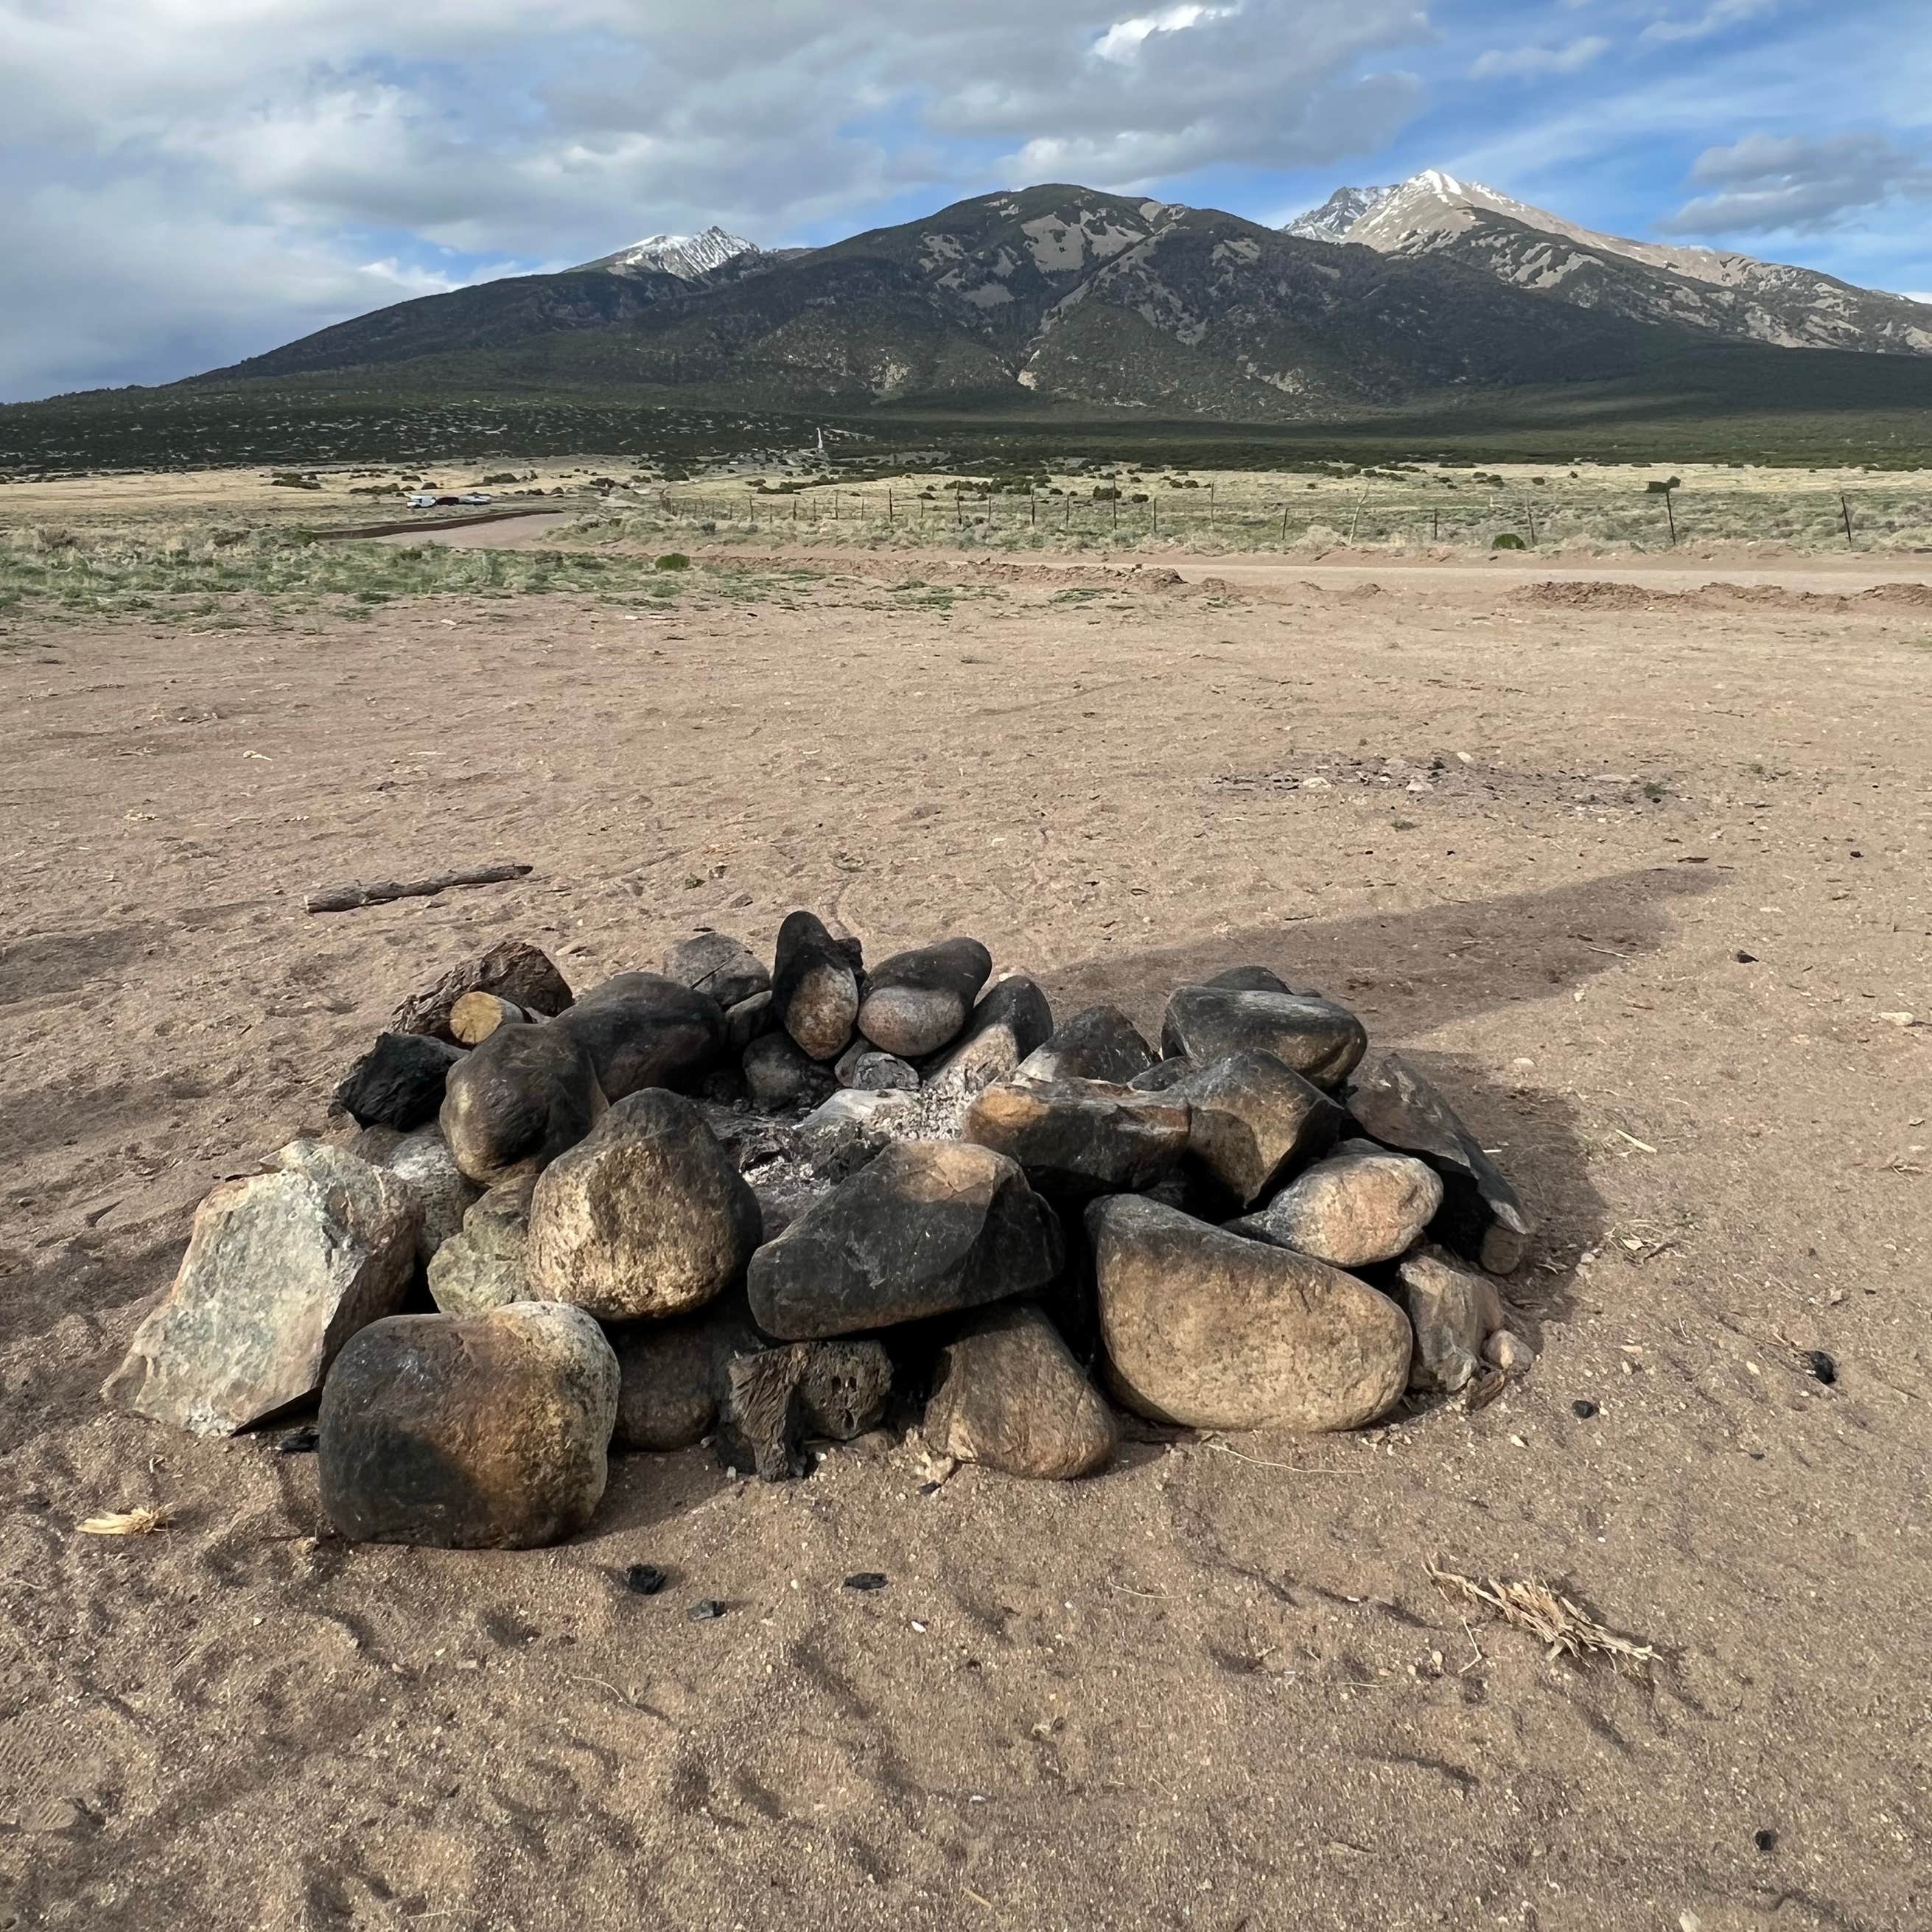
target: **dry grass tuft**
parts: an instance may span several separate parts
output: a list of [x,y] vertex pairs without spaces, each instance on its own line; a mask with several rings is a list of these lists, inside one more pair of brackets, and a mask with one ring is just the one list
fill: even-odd
[[1546,1646],[1550,1660],[1566,1655],[1582,1664],[1594,1655],[1609,1656],[1616,1668],[1648,1664],[1657,1656],[1654,1648],[1616,1635],[1548,1586],[1532,1579],[1508,1582],[1492,1578],[1481,1582],[1429,1563],[1430,1579],[1450,1600],[1482,1606],[1515,1627],[1528,1630]]
[[76,1527],[79,1533],[102,1536],[145,1536],[169,1526],[175,1519],[172,1508],[163,1505],[153,1508],[143,1507],[124,1512],[106,1512],[82,1521]]

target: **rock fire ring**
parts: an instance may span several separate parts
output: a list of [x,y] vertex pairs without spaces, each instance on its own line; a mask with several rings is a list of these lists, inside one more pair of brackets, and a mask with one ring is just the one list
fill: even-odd
[[568,1538],[594,1518],[612,1450],[667,1451],[710,1439],[728,1468],[776,1480],[806,1473],[809,1442],[848,1440],[916,1406],[928,1454],[1033,1479],[1091,1475],[1115,1455],[1122,1409],[1149,1424],[1216,1430],[1360,1429],[1410,1401],[1467,1388],[1478,1399],[1530,1358],[1506,1320],[1497,1282],[1526,1258],[1534,1229],[1519,1196],[1439,1092],[1398,1054],[1368,1059],[1366,1030],[1345,1005],[1250,966],[1172,992],[1156,1051],[1116,1006],[1092,1006],[1058,1025],[1040,987],[959,937],[865,964],[859,941],[802,910],[783,922],[770,968],[737,938],[706,932],[673,949],[659,972],[622,974],[577,998],[543,952],[511,940],[406,1002],[336,1092],[337,1136],[285,1146],[266,1171],[220,1184],[200,1205],[178,1275],[104,1394],[134,1413],[203,1433],[230,1434],[292,1414],[316,1400],[322,1502],[346,1538],[463,1547],[534,1546]]

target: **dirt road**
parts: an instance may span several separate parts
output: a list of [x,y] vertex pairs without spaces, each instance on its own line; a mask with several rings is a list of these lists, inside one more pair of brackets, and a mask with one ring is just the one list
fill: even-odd
[[[10,892],[0,916],[0,1923],[91,1932],[370,1928],[1176,1928],[1888,1932],[1930,1923],[1928,1254],[1932,1014],[1932,619],[1909,605],[1573,609],[1487,578],[1484,596],[1389,571],[1385,594],[1063,596],[1050,584],[788,584],[762,603],[697,569],[662,613],[563,598],[396,602],[310,632],[52,628],[0,655],[0,808]],[[1540,1359],[1500,1401],[1348,1438],[1140,1440],[1090,1483],[1029,1486],[967,1469],[928,1494],[910,1443],[880,1433],[784,1486],[731,1483],[704,1454],[622,1459],[592,1530],[558,1550],[494,1556],[346,1546],[322,1532],[312,1457],[189,1438],[106,1412],[95,1392],[173,1268],[200,1193],[322,1117],[328,1090],[402,997],[500,936],[527,935],[585,986],[710,923],[764,945],[795,904],[842,916],[873,952],[959,931],[1044,977],[1062,1014],[1105,998],[1153,1027],[1174,984],[1251,959],[1346,1000],[1453,1091],[1543,1217],[1538,1256],[1506,1288]],[[1429,1562],[1478,1576],[1546,1577],[1660,1658],[1648,1673],[1580,1669],[1437,1594]],[[300,910],[313,887],[502,856],[536,867],[516,884],[318,919]],[[120,1542],[74,1534],[97,1509],[170,1506],[173,1528]],[[671,1571],[660,1597],[621,1587],[637,1562]]]

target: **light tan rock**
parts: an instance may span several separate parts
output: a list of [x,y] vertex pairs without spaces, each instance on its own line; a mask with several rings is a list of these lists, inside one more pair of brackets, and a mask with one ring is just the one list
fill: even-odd
[[610,1322],[668,1316],[701,1307],[742,1274],[761,1235],[758,1200],[694,1102],[662,1088],[644,1088],[613,1106],[587,1138],[554,1160],[538,1180],[531,1199],[527,1268],[532,1299],[567,1302]]
[[996,1310],[976,1320],[944,1352],[937,1384],[926,1410],[922,1433],[934,1451],[1020,1478],[1070,1480],[1100,1470],[1111,1461],[1118,1444],[1118,1427],[1111,1408],[1085,1376],[1049,1320],[1036,1307],[1022,1304]]
[[1357,1278],[1308,1256],[1226,1232],[1136,1196],[1102,1198],[1088,1208],[1086,1225],[1094,1252],[1100,1326],[1116,1391],[1136,1411],[1155,1420],[1199,1427],[1246,1429],[1275,1425],[1312,1431],[1351,1429],[1376,1420],[1399,1400],[1406,1386],[1412,1339],[1407,1318],[1394,1302]]
[[1420,1236],[1442,1203],[1444,1184],[1427,1163],[1359,1139],[1343,1142],[1334,1155],[1307,1168],[1260,1210],[1233,1224],[1236,1231],[1344,1268],[1366,1266],[1400,1256]]
[[1486,1337],[1483,1346],[1483,1359],[1509,1376],[1516,1376],[1526,1372],[1536,1358],[1536,1350],[1524,1337],[1507,1328],[1501,1328]]

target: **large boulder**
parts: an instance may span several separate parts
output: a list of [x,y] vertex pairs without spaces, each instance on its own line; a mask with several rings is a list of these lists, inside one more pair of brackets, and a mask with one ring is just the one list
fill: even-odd
[[771,976],[761,962],[741,940],[720,932],[705,931],[674,946],[664,958],[663,976],[710,997],[726,1010],[769,991]]
[[1218,1229],[1175,1210],[1131,1195],[1100,1199],[1088,1209],[1087,1228],[1094,1252],[1100,1328],[1116,1390],[1135,1410],[1155,1420],[1198,1427],[1240,1430],[1276,1425],[1313,1432],[1348,1429],[1371,1422],[1393,1407],[1406,1389],[1412,1340],[1401,1309],[1368,1285],[1321,1262]]
[[1180,987],[1171,997],[1163,1022],[1162,1052],[1204,1064],[1244,1050],[1270,1052],[1317,1086],[1330,1089],[1341,1082],[1359,1062],[1366,1046],[1366,1034],[1358,1018],[1347,1008],[1322,996],[1209,986]]
[[197,1208],[187,1250],[169,1293],[139,1328],[124,1361],[102,1390],[105,1398],[139,1414],[206,1434],[234,1433],[316,1394],[336,1355],[356,1330],[400,1307],[412,1276],[422,1209],[408,1184],[342,1148],[300,1141],[280,1150],[274,1170],[222,1184]]
[[1112,1409],[1088,1381],[1052,1324],[1036,1306],[1022,1304],[995,1309],[975,1320],[944,1350],[922,1429],[929,1448],[962,1461],[976,1462],[1016,1477],[1069,1480],[1102,1469],[1112,1460],[1118,1438]]
[[923,1062],[919,1069],[926,1085],[940,1092],[969,1096],[988,1085],[1010,1077],[1026,1058],[1045,1043],[1054,1030],[1051,1006],[1036,982],[1023,974],[1010,974],[996,982],[978,1000],[963,1034],[938,1056]]
[[909,1061],[937,1052],[959,1035],[971,1013],[975,1000],[992,970],[991,955],[981,943],[968,938],[956,938],[892,956],[872,970],[866,982],[857,1021],[860,1030],[880,1049]]
[[500,1184],[482,1195],[466,1210],[459,1232],[442,1243],[428,1267],[428,1291],[440,1312],[456,1315],[476,1314],[506,1304],[531,1298],[528,1276],[528,1214],[535,1174],[524,1174]]
[[1016,1074],[1020,1079],[1048,1082],[1077,1078],[1124,1084],[1133,1082],[1154,1064],[1154,1056],[1148,1044],[1124,1012],[1115,1006],[1101,1004],[1084,1009],[1060,1025],[1042,1045],[1022,1060]]
[[452,970],[428,991],[404,1001],[394,1013],[393,1024],[397,1030],[452,1041],[451,1021],[456,1001],[472,992],[496,994],[532,1016],[546,1017],[561,1012],[572,1004],[572,991],[551,961],[537,946],[514,938],[497,943],[478,959],[467,962]]
[[439,1118],[441,1131],[462,1173],[480,1186],[491,1187],[521,1172],[535,1172],[584,1137],[604,1110],[606,1099],[590,1052],[581,1042],[553,1024],[502,1028],[467,1055],[451,1072]]
[[333,1105],[364,1127],[386,1126],[406,1132],[435,1119],[442,1103],[447,1075],[465,1057],[461,1048],[419,1034],[386,1031],[353,1066],[334,1091]]
[[612,1102],[645,1088],[690,1089],[715,1065],[723,1050],[726,1030],[723,1009],[710,996],[657,974],[632,972],[608,980],[580,998],[551,1027],[580,1041],[588,1051],[604,1094]]
[[748,1279],[752,1315],[764,1333],[783,1340],[807,1340],[861,1332],[972,1307],[1042,1288],[1058,1274],[1064,1254],[1059,1226],[1050,1207],[1030,1189],[1018,1164],[983,1147],[953,1142],[904,1142],[889,1145],[753,1256]]
[[558,1542],[587,1524],[602,1496],[620,1388],[617,1360],[596,1323],[578,1309],[521,1301],[476,1316],[398,1316],[362,1330],[335,1363],[323,1394],[318,1427],[320,1499],[337,1531],[349,1539],[460,1548],[536,1546]]
[[818,1061],[835,1060],[850,1042],[860,1010],[860,975],[850,953],[835,939],[817,916],[800,910],[787,916],[778,934],[771,987],[772,1005],[781,1027],[808,1056]]
[[1387,1147],[1425,1159],[1443,1179],[1446,1194],[1436,1230],[1449,1244],[1493,1274],[1508,1274],[1522,1264],[1534,1238],[1534,1222],[1516,1192],[1434,1085],[1404,1058],[1390,1053],[1381,1057],[1357,1078],[1346,1096],[1348,1109],[1364,1135]]
[[1234,1224],[1235,1231],[1348,1269],[1391,1260],[1407,1250],[1426,1228],[1443,1202],[1443,1184],[1428,1164],[1359,1138],[1342,1142],[1334,1155],[1306,1169],[1258,1211]]
[[1292,1168],[1331,1148],[1346,1118],[1339,1105],[1270,1053],[1247,1052],[1229,1055],[1200,1067],[1190,1066],[1166,1091],[1171,1100],[1186,1103],[1190,1110],[1188,1150],[1190,1156],[1238,1204],[1246,1207],[1270,1191]]
[[1186,1102],[1100,1081],[1072,1079],[1035,1083],[1016,1080],[986,1088],[974,1099],[965,1116],[962,1138],[1004,1154],[1019,1165],[1034,1185],[1048,1190],[1079,1194],[1145,1188],[1174,1168],[1189,1145],[1190,1109]]
[[760,1237],[758,1202],[694,1102],[663,1089],[646,1088],[614,1104],[586,1138],[558,1157],[541,1174],[531,1197],[527,1269],[532,1298],[577,1305],[604,1320],[621,1321],[680,1315],[704,1305],[741,1274]]
[[1504,1313],[1496,1287],[1488,1277],[1471,1270],[1439,1247],[1425,1245],[1402,1260],[1398,1272],[1397,1298],[1408,1314],[1416,1340],[1410,1387],[1420,1391],[1454,1392],[1466,1385],[1480,1371],[1486,1343],[1504,1327]]

